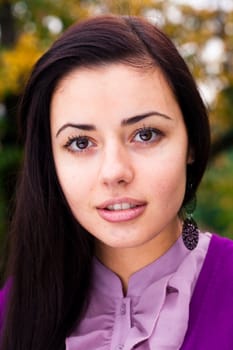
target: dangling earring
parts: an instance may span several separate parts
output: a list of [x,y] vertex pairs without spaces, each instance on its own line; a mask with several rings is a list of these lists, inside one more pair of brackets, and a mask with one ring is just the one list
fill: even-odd
[[187,204],[184,207],[184,214],[183,212],[184,218],[182,233],[182,236],[183,242],[185,246],[188,250],[192,250],[196,248],[198,244],[199,238],[199,230],[197,225],[195,221],[192,216],[193,213],[196,207],[196,196],[194,195],[193,199]]

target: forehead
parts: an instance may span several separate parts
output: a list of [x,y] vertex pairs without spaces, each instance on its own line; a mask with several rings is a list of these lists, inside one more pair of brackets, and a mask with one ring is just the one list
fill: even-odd
[[80,117],[94,117],[104,112],[109,116],[115,114],[120,118],[124,118],[139,113],[143,113],[147,110],[157,108],[161,113],[182,115],[175,97],[168,83],[160,69],[156,67],[148,69],[138,68],[119,63],[117,64],[107,64],[103,66],[84,68],[78,68],[72,71],[59,82],[55,91],[52,97],[51,108],[51,113],[52,117],[65,114],[61,111],[71,112]]
[[108,63],[95,66],[85,67],[79,67],[74,69],[62,78],[58,83],[55,89],[54,94],[63,92],[71,87],[75,85],[80,87],[80,91],[85,90],[85,86],[95,84],[100,86],[111,86],[111,88],[118,87],[124,81],[122,88],[132,88],[133,86],[137,87],[139,83],[148,84],[157,81],[168,86],[169,85],[163,73],[159,67],[155,66],[148,66],[148,65],[137,67],[126,64],[120,63]]

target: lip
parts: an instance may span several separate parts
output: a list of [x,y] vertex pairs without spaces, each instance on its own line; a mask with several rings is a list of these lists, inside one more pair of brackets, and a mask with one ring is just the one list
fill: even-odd
[[[113,223],[129,221],[135,219],[141,215],[142,215],[146,207],[146,202],[145,202],[130,198],[116,198],[118,199],[114,199],[108,200],[102,203],[97,207],[97,211],[101,218],[109,222],[113,222]],[[131,208],[123,210],[108,210],[107,207],[111,205],[117,204],[121,204],[119,203],[129,203],[135,205],[136,207]]]

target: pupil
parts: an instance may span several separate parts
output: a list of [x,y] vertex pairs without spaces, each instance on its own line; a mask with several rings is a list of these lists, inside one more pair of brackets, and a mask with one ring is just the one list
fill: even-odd
[[141,131],[140,136],[143,141],[147,141],[151,139],[152,135],[152,132],[149,130],[144,130],[146,131]]
[[88,140],[84,138],[83,138],[77,141],[77,147],[81,149],[85,149],[88,145]]

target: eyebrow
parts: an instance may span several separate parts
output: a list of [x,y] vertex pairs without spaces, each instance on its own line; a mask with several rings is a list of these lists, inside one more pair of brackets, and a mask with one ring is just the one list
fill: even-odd
[[[148,117],[153,116],[158,116],[164,118],[168,120],[172,120],[172,118],[165,114],[157,111],[151,111],[146,113],[138,115],[125,119],[122,120],[121,123],[122,126],[125,126],[134,124]],[[94,131],[96,130],[96,126],[91,124],[81,124],[67,123],[57,130],[56,137],[65,129],[69,127],[87,131]]]
[[88,124],[77,124],[71,123],[67,123],[65,124],[60,128],[59,129],[56,134],[56,137],[65,129],[69,127],[74,128],[75,128],[88,131],[92,131],[96,130],[96,127],[94,125]]
[[146,118],[154,115],[167,119],[172,120],[172,118],[165,114],[161,113],[157,111],[151,111],[146,113],[138,115],[125,119],[122,120],[121,125],[125,126],[127,125],[131,125],[140,121]]

